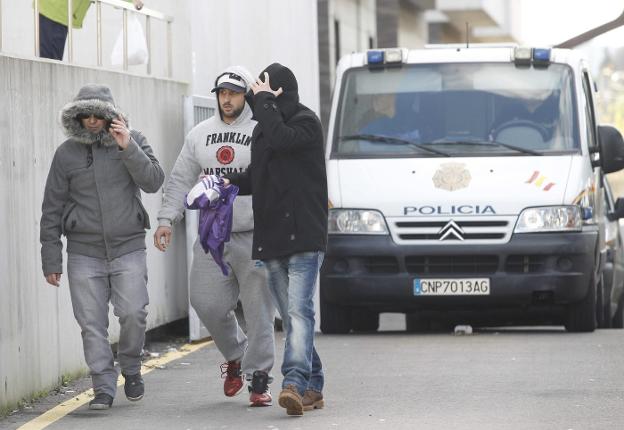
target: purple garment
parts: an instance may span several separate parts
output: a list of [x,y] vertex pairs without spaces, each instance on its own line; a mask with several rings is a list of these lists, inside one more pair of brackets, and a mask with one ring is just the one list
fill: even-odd
[[234,185],[225,188],[220,185],[216,185],[212,188],[219,192],[220,197],[211,201],[204,193],[198,197],[189,205],[185,197],[185,206],[190,209],[200,209],[198,233],[202,247],[206,253],[210,252],[211,256],[220,267],[225,276],[229,274],[227,265],[223,260],[224,244],[230,240],[230,235],[232,227],[232,223],[233,203],[239,191],[238,187]]

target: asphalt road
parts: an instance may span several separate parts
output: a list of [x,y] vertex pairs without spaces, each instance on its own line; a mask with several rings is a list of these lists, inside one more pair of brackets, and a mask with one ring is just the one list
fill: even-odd
[[[326,368],[325,409],[309,412],[300,418],[288,417],[278,405],[266,408],[248,408],[245,394],[229,400],[223,396],[219,368],[222,358],[213,344],[146,375],[146,398],[137,404],[128,402],[120,390],[111,411],[89,411],[85,405],[51,425],[47,429],[193,429],[523,429],[624,429],[624,330],[600,330],[590,334],[569,334],[560,327],[516,328],[477,330],[472,335],[456,336],[451,333],[410,334],[403,331],[403,317],[396,315],[383,315],[381,333],[317,337],[317,347]],[[0,421],[0,429],[14,429],[36,415],[41,408],[35,408]],[[278,366],[273,392],[277,398],[280,378]],[[282,334],[278,333],[278,358],[282,353]]]

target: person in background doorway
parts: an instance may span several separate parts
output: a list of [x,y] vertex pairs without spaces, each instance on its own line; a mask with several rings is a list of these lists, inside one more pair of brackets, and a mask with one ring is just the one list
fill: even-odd
[[[39,56],[43,58],[62,60],[68,31],[68,0],[34,0],[39,2]],[[92,2],[91,0],[72,0],[73,14],[73,28],[81,29],[86,14]],[[124,0],[134,4],[135,9],[140,10],[143,6],[143,0]]]
[[90,409],[106,409],[111,407],[116,391],[118,376],[108,338],[108,303],[113,303],[114,313],[119,318],[120,328],[117,356],[125,381],[124,390],[127,398],[132,401],[140,400],[144,394],[144,384],[140,373],[142,350],[144,346],[148,299],[145,241],[145,230],[150,228],[149,217],[141,202],[141,191],[152,193],[158,191],[164,180],[164,173],[145,137],[140,132],[130,129],[126,117],[116,106],[110,89],[102,85],[90,84],[81,88],[74,99],[61,110],[62,125],[68,138],[54,153],[45,188],[40,225],[41,256],[44,276],[49,284],[59,287],[62,273],[62,234],[67,238],[67,267],[69,286],[74,315],[81,328],[85,359],[91,373],[95,397],[89,404]]

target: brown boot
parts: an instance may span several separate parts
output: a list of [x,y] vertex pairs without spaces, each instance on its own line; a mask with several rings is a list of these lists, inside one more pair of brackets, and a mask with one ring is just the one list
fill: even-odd
[[288,415],[295,416],[303,416],[303,409],[302,396],[298,392],[294,385],[288,385],[283,388],[278,398],[278,402],[281,407],[285,408]]
[[303,411],[310,411],[316,409],[322,409],[324,406],[323,393],[311,390],[306,390],[303,397],[302,401],[303,405]]

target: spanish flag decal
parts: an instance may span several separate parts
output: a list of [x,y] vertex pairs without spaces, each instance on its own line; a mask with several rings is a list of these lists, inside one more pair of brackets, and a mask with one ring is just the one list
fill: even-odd
[[537,187],[542,189],[544,191],[548,191],[557,184],[553,182],[549,182],[547,177],[543,175],[538,171],[534,171],[531,176],[525,183],[529,184],[533,184]]

